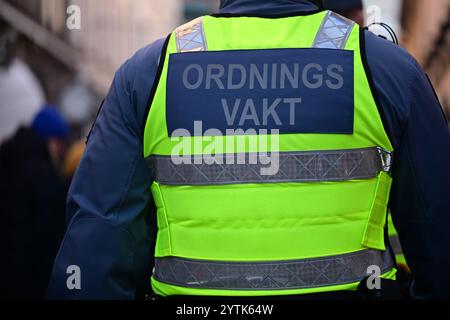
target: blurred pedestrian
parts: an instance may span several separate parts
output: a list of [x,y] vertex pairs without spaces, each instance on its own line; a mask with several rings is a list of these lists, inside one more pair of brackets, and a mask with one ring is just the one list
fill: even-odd
[[80,162],[85,151],[86,145],[84,141],[77,141],[71,145],[66,154],[64,160],[63,169],[62,167],[63,176],[68,182],[72,179]]
[[69,127],[54,107],[45,107],[35,118],[30,128],[22,127],[13,138],[3,144],[0,148],[0,218],[1,222],[0,241],[2,256],[0,279],[0,294],[2,298],[11,299],[43,299],[54,259],[65,229],[65,218],[64,214],[66,193],[66,187],[60,176],[58,168],[64,152],[64,141],[69,133]]

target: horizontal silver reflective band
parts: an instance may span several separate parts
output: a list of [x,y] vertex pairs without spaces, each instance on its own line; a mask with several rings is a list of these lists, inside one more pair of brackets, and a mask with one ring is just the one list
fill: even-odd
[[[363,149],[328,151],[302,152],[288,152],[268,155],[272,162],[278,160],[278,171],[271,175],[263,174],[263,169],[272,166],[266,162],[261,163],[257,154],[232,154],[213,156],[190,156],[190,164],[175,164],[170,156],[151,156],[146,160],[152,171],[154,181],[164,185],[221,185],[226,184],[261,183],[306,182],[341,181],[359,179],[370,179],[375,177],[382,171],[389,172],[391,165],[392,157],[389,153],[377,148]],[[250,158],[257,160],[252,162]],[[244,160],[238,163],[239,159]]]
[[313,44],[313,48],[340,49],[345,49],[346,44],[355,24],[354,22],[333,12],[329,11],[324,19]]
[[368,276],[367,272],[369,266],[378,266],[383,274],[393,269],[394,265],[393,259],[388,251],[364,250],[354,253],[306,260],[255,263],[213,262],[209,261],[191,260],[172,257],[160,259],[156,259],[153,277],[160,282],[176,286],[203,289],[236,290],[277,290],[302,289],[340,285],[359,282]]

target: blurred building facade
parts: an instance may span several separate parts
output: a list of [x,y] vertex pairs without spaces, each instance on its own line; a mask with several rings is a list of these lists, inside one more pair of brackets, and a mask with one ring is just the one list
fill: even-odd
[[[55,104],[72,106],[74,101],[73,97],[81,94],[85,97],[79,99],[79,103],[91,103],[93,106],[79,106],[79,110],[92,109],[91,114],[95,116],[99,101],[106,93],[111,83],[115,70],[128,58],[139,49],[159,38],[164,37],[178,25],[197,16],[217,10],[219,0],[67,0],[0,0],[0,18],[10,24],[20,34],[17,53],[18,57],[29,65],[41,81],[48,101]],[[67,20],[73,12],[67,9],[76,4],[80,10],[80,29],[68,30]],[[96,99],[89,97],[91,91]],[[70,100],[66,103],[60,100]]]
[[69,33],[70,42],[82,53],[80,68],[82,78],[93,84],[98,92],[105,93],[117,68],[138,49],[167,34],[182,20],[182,0],[132,0],[72,0],[68,3],[78,5],[81,9],[82,17],[81,30],[75,30]]
[[442,105],[448,117],[450,116],[450,0],[408,0],[403,2],[403,13],[402,22],[404,31],[403,36],[404,45],[415,57],[424,68],[433,83],[439,97]]
[[[94,85],[96,90],[101,93],[105,93],[110,84],[114,71],[128,58],[139,49],[159,38],[164,37],[182,22],[214,10],[214,6],[218,6],[218,0],[96,0],[67,0],[64,8],[70,5],[76,5],[80,7],[82,15],[81,29],[69,33],[70,42],[81,52],[82,56],[79,66],[82,77]],[[63,2],[59,0],[44,0],[42,1]]]
[[[58,94],[67,83],[71,81],[74,75],[100,95],[104,95],[111,81],[116,69],[137,50],[172,30],[183,18],[182,0],[95,0],[1,0],[2,11],[6,20],[23,35],[23,40],[19,46],[19,55],[31,65],[43,82],[50,100],[55,100]],[[69,30],[65,24],[71,13],[66,10],[72,5],[77,5],[80,9],[80,29]],[[55,70],[45,70],[49,65],[56,66]],[[46,68],[39,67],[44,64]]]
[[[75,73],[99,95],[105,95],[116,69],[138,49],[167,34],[182,22],[217,9],[219,0],[97,0],[0,0],[4,18],[24,36],[25,41],[21,43],[19,53],[23,59],[30,63],[43,81],[51,101]],[[70,14],[67,10],[72,4],[80,7],[80,30],[69,30],[65,24]],[[56,70],[40,70],[39,65],[48,60],[57,66]],[[5,6],[14,11],[12,16],[10,10],[4,11]],[[37,59],[41,63],[33,63]]]
[[68,44],[64,36],[65,16],[65,9],[60,5],[64,1],[55,1],[55,8],[59,6],[63,13],[58,26],[55,18],[49,19],[48,6],[51,0],[9,0],[11,1],[0,0],[0,19],[8,24],[17,31],[18,35],[15,55],[28,64],[42,83],[47,99],[52,102],[55,102],[58,93],[63,86],[69,82],[75,70],[75,56],[73,48]]

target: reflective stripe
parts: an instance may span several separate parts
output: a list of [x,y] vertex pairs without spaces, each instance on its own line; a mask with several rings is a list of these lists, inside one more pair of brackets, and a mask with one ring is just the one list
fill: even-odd
[[393,269],[394,261],[388,251],[364,250],[353,253],[320,258],[291,261],[263,262],[223,262],[192,260],[173,257],[156,259],[153,277],[160,282],[177,286],[204,289],[241,290],[274,290],[301,289],[331,286],[359,282],[367,276],[367,267],[372,266],[378,266],[383,274]]
[[395,254],[398,255],[403,254],[403,250],[401,245],[399,237],[396,235],[394,236],[390,236],[389,238],[389,242],[392,249]]
[[[154,181],[167,185],[211,185],[249,183],[309,182],[336,181],[341,181],[357,179],[367,179],[374,178],[387,167],[384,161],[386,151],[376,148],[311,152],[299,152],[273,153],[268,157],[262,157],[257,154],[231,154],[216,156],[205,155],[188,157],[190,164],[175,164],[170,156],[151,156],[147,160],[153,174]],[[278,161],[278,171],[267,175],[267,168],[275,165],[275,161]]]
[[205,51],[207,50],[207,46],[205,34],[203,26],[203,19],[204,18],[200,17],[176,29],[175,33],[176,37],[177,50],[179,53],[188,52]]
[[369,248],[381,250],[386,250],[385,237],[385,231],[387,210],[392,182],[392,178],[383,172],[378,176],[374,196],[371,201],[372,202],[362,241],[362,245]]
[[324,19],[313,44],[313,48],[343,49],[345,48],[348,39],[352,31],[355,24],[354,22],[337,14],[333,12],[329,11]]

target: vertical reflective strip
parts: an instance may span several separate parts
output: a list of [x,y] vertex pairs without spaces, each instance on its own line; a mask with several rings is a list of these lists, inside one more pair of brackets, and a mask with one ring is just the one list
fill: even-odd
[[176,37],[177,51],[180,53],[186,52],[190,52],[207,51],[207,46],[205,34],[203,26],[203,19],[204,18],[200,17],[176,29],[175,33]]
[[381,250],[386,250],[384,237],[388,202],[389,201],[392,179],[389,175],[384,172],[381,172],[378,178],[377,186],[374,199],[372,205],[369,218],[367,222],[362,243],[366,247]]
[[325,17],[313,43],[313,48],[336,49],[344,49],[355,24],[356,23],[333,12],[329,11]]

